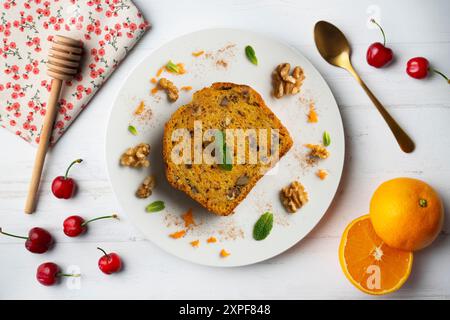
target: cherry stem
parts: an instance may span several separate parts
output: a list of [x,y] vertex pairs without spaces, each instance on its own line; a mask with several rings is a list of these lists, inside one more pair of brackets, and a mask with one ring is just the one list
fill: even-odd
[[107,256],[109,256],[104,249],[103,249],[99,247],[97,247],[97,249],[103,252],[105,256],[109,257]]
[[80,163],[84,160],[80,159],[76,159],[78,160],[75,160],[71,163],[67,169],[65,174],[64,179],[67,179],[69,171],[74,164],[76,163]]
[[446,79],[449,84],[450,84],[450,80],[446,75],[439,71],[432,68],[430,68],[430,70],[437,74],[439,74],[441,76],[445,79]]
[[378,23],[373,19],[371,19],[371,22],[377,25],[381,31],[383,36],[383,44],[385,47],[386,43],[386,36],[384,31],[380,24]]
[[82,227],[83,225],[83,227],[89,223],[97,220],[111,218],[119,219],[117,215],[118,214],[112,214],[114,215],[103,216],[91,219],[86,221],[81,224]]
[[0,233],[8,236],[17,238],[24,239],[28,240],[28,237],[14,235],[9,233],[3,232],[1,226],[0,229]]
[[80,274],[69,274],[61,273],[57,273],[57,275],[55,276],[59,277],[63,276],[64,277],[79,277],[82,275]]

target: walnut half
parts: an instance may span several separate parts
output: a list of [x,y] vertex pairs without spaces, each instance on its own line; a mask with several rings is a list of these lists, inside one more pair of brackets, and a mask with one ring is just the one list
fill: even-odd
[[152,193],[152,189],[154,188],[155,184],[155,178],[153,175],[149,175],[151,176],[146,177],[139,187],[136,192],[136,196],[139,198],[145,198],[149,197]]
[[308,194],[305,189],[303,185],[297,181],[294,181],[288,186],[282,189],[280,193],[281,200],[283,204],[287,211],[291,213],[295,213],[299,209],[308,202]]
[[291,75],[290,70],[291,67],[289,63],[282,63],[273,71],[272,76],[273,94],[276,98],[280,98],[286,95],[293,95],[298,93],[305,77],[302,67],[296,66],[293,70]]
[[150,165],[148,158],[150,151],[150,145],[145,143],[141,143],[136,146],[129,148],[123,153],[120,159],[120,164],[123,166],[127,166],[136,168],[147,167]]
[[166,93],[169,100],[169,101],[174,102],[178,99],[179,95],[179,92],[177,87],[169,80],[165,78],[161,78],[158,83],[158,88],[163,89]]
[[321,145],[315,144],[307,144],[306,147],[310,149],[310,151],[309,156],[318,158],[322,159],[326,159],[329,157],[330,153],[326,148],[326,147]]

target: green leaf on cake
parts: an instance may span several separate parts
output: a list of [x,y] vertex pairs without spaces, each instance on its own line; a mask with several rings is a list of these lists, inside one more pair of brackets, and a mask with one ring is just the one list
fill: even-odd
[[228,147],[227,149],[225,132],[223,131],[218,131],[215,136],[215,140],[217,144],[219,152],[219,159],[221,159],[220,167],[224,170],[229,171],[231,171],[233,167],[232,162],[232,158],[229,150]]

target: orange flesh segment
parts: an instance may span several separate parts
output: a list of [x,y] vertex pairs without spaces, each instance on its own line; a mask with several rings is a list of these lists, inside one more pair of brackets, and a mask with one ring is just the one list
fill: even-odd
[[171,237],[175,239],[178,239],[182,237],[186,234],[186,231],[185,230],[182,230],[175,232],[169,235]]
[[182,219],[184,220],[185,226],[187,228],[192,225],[193,225],[195,226],[195,222],[193,216],[192,209],[189,209],[186,213],[182,215]]
[[[381,294],[393,291],[399,288],[407,278],[411,270],[412,258],[412,253],[388,247],[376,234],[371,223],[370,219],[367,215],[366,217],[354,223],[348,230],[343,249],[343,263],[345,263],[345,268],[351,281],[368,293],[377,294]],[[378,289],[374,281],[376,273],[379,274],[380,284]]]

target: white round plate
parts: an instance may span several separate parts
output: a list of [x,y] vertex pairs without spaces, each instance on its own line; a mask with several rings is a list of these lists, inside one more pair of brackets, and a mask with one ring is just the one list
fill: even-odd
[[[230,29],[210,29],[196,32],[177,38],[151,53],[129,75],[118,94],[110,115],[106,139],[106,161],[112,187],[120,205],[137,228],[150,240],[166,251],[178,257],[200,264],[214,266],[242,266],[266,260],[283,252],[305,237],[325,214],[337,190],[344,162],[344,135],[341,117],[333,95],[323,78],[305,57],[297,51],[277,41],[252,32]],[[230,217],[220,217],[208,212],[182,192],[171,188],[165,178],[161,149],[164,124],[178,107],[189,102],[194,92],[214,82],[230,82],[249,85],[261,94],[266,103],[288,129],[294,141],[294,145],[275,167],[263,177]],[[284,62],[301,66],[304,70],[306,77],[300,94],[279,99],[271,97],[271,73],[278,64]],[[154,85],[149,81],[168,60],[184,63],[187,74],[175,75],[165,72],[161,75],[171,80],[179,87],[192,86],[192,92],[181,91],[177,103],[169,103],[164,93],[160,91],[153,96],[150,92]],[[309,202],[295,214],[288,214],[279,200],[279,191],[294,180],[299,180],[309,192]],[[119,158],[126,149],[143,141],[151,145],[150,169],[134,169],[119,166]],[[308,151],[304,144],[322,142],[322,136],[325,129],[331,135],[330,156],[313,167],[306,164],[305,157]],[[263,241],[254,240],[252,234],[253,227],[258,218],[266,211],[274,213],[274,226],[269,236]],[[157,185],[149,199],[138,199],[134,192],[148,174],[156,175]],[[183,238],[173,239],[168,235],[185,227],[180,216],[192,207],[197,226],[189,230]],[[157,200],[165,201],[165,211],[146,213],[145,205]],[[250,44],[255,50],[259,62],[258,66],[251,64],[246,57],[243,49]],[[314,102],[319,118],[318,123],[307,123],[307,116],[310,102]],[[142,100],[152,113],[140,119],[133,112]],[[329,176],[322,181],[315,175],[319,168],[328,170]],[[135,136],[126,131],[131,122],[140,133]],[[219,253],[222,248],[231,254],[224,259]],[[218,239],[217,243],[206,243],[210,235]],[[196,249],[189,244],[196,239],[201,241]],[[196,58],[191,54],[201,50],[206,52]]]

